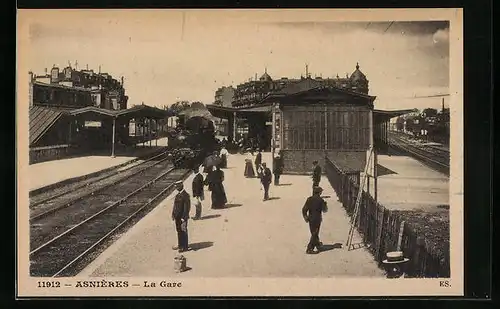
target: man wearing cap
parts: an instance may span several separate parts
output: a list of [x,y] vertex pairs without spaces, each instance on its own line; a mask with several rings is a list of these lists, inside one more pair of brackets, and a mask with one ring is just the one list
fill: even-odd
[[[320,196],[323,190],[321,187],[317,186],[313,188],[313,196],[308,197],[302,210],[302,214],[305,222],[309,224],[311,236],[310,240],[307,246],[306,253],[309,254],[319,253],[321,245],[319,238],[320,227],[322,220],[322,213],[328,211],[326,203],[322,197]],[[317,251],[313,251],[316,247]]]
[[178,237],[178,246],[173,248],[175,250],[176,248],[180,252],[184,252],[188,250],[188,234],[187,225],[189,217],[190,209],[190,198],[188,193],[184,189],[182,181],[177,181],[175,185],[178,192],[174,200],[174,204],[172,212],[172,219],[175,223]]

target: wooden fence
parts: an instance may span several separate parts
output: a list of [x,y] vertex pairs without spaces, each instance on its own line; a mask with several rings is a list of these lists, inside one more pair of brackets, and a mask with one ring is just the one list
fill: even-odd
[[[397,250],[398,240],[402,224],[402,218],[394,211],[389,210],[375,201],[369,193],[363,192],[356,224],[356,228],[362,237],[363,242],[368,248],[381,267],[387,252]],[[404,269],[408,277],[445,278],[450,277],[449,256],[439,257],[426,242],[424,238],[419,236],[408,224],[404,224],[400,249],[410,260]],[[360,182],[360,172],[345,172],[327,157],[325,167],[328,179],[349,216],[353,215]]]
[[66,145],[57,145],[41,147],[33,147],[29,149],[29,164],[33,164],[52,160],[56,160],[66,158],[76,153],[77,149],[73,146],[64,144]]

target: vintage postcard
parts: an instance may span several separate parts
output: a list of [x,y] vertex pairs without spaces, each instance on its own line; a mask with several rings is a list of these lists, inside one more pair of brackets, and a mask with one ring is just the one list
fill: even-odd
[[17,251],[17,297],[100,296],[420,296],[463,295],[463,20],[462,9],[264,10],[18,10],[17,47]]

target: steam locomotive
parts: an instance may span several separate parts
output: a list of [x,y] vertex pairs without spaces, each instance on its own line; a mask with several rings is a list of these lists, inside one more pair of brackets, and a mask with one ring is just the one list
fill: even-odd
[[218,148],[218,143],[215,134],[215,127],[213,121],[205,117],[200,116],[196,116],[188,119],[181,117],[178,119],[180,120],[176,128],[168,132],[169,138],[169,146],[171,149],[172,160],[175,166],[180,167],[191,168],[198,164],[209,154]]

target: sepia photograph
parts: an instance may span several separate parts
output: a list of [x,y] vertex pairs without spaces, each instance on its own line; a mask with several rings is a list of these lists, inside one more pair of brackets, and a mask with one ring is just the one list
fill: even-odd
[[463,128],[462,9],[267,10],[18,10],[17,61],[17,246],[18,296],[368,296],[463,295]]

